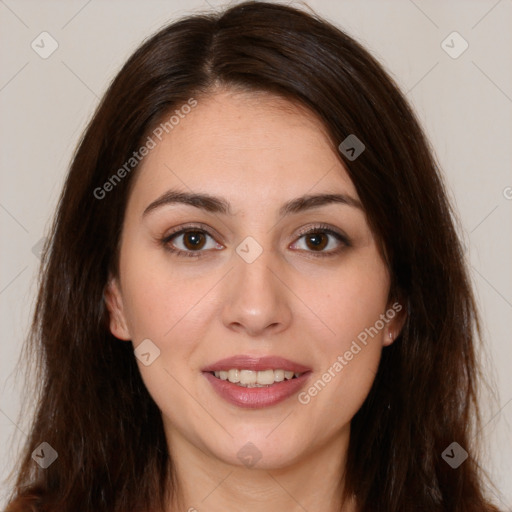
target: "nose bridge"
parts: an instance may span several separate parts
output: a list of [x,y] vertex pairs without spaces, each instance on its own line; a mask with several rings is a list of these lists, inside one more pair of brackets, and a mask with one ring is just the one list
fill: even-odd
[[275,270],[272,269],[276,267],[276,254],[271,249],[267,248],[259,250],[251,241],[245,241],[238,245],[235,269],[236,274],[240,276],[240,284],[249,288],[254,292],[270,293],[272,288],[275,284]]
[[275,251],[264,247],[251,237],[246,237],[237,247],[234,256],[234,267],[230,277],[228,290],[223,313],[223,321],[228,326],[246,329],[249,334],[256,335],[272,325],[272,329],[284,328],[290,320],[291,314],[284,285],[276,276],[279,272],[279,260]]

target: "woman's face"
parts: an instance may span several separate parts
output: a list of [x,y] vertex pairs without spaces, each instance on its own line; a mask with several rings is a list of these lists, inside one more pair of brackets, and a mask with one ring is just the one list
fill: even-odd
[[[278,469],[303,460],[322,449],[344,450],[348,441],[350,421],[365,400],[376,374],[383,345],[390,344],[399,331],[397,306],[388,302],[390,279],[350,178],[315,117],[283,100],[263,94],[235,94],[222,91],[203,99],[163,137],[142,161],[127,207],[121,241],[119,279],[111,280],[106,295],[113,335],[133,342],[140,371],[146,387],[160,409],[171,452],[192,451],[225,463]],[[181,201],[191,195],[209,196],[203,200]]]

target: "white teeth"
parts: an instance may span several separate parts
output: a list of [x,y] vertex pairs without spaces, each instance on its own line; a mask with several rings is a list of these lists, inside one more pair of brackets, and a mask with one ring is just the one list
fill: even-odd
[[257,383],[257,372],[249,370],[241,370],[240,373],[240,384],[244,385],[255,384]]
[[[228,380],[233,383],[238,383],[240,380],[240,371],[237,369],[230,369],[228,372]],[[217,372],[215,372],[216,377],[217,376]]]
[[274,381],[276,382],[280,382],[284,381],[285,375],[285,374],[284,370],[274,370]]
[[273,384],[275,380],[274,371],[270,369],[268,370],[262,371],[258,371],[257,374],[257,383],[260,384],[268,385]]
[[222,380],[227,380],[232,383],[237,384],[243,387],[265,387],[274,384],[274,383],[292,379],[294,377],[299,377],[302,373],[278,369],[274,370],[270,369],[260,371],[256,371],[243,369],[228,369],[230,370],[215,371],[214,376]]

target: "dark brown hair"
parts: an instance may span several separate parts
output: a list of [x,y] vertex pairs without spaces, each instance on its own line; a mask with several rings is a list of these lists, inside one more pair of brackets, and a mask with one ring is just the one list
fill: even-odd
[[[120,343],[109,331],[103,293],[110,272],[117,274],[117,250],[128,195],[136,168],[119,182],[104,200],[93,194],[125,163],[148,133],[167,114],[193,97],[200,102],[217,86],[273,93],[308,108],[323,122],[335,148],[351,133],[363,142],[367,149],[354,161],[341,158],[356,188],[371,226],[381,244],[392,278],[391,295],[400,298],[408,311],[405,325],[398,339],[385,350],[370,394],[352,421],[346,476],[346,493],[355,493],[361,512],[457,511],[476,512],[497,510],[483,496],[483,479],[477,461],[474,434],[478,425],[477,384],[480,377],[475,341],[480,339],[476,309],[452,212],[430,147],[412,111],[396,85],[375,59],[355,40],[316,15],[283,5],[247,1],[218,14],[199,14],[170,24],[151,37],[133,54],[110,85],[78,146],[62,193],[43,259],[40,287],[32,329],[23,358],[34,357],[37,362],[36,412],[17,473],[17,479],[8,511],[77,511],[114,512],[163,510],[167,492],[176,484],[159,410],[142,382],[130,343]],[[58,452],[58,460],[43,470],[31,458],[32,451],[45,440]],[[441,456],[454,440],[467,450],[469,458],[455,470]]]

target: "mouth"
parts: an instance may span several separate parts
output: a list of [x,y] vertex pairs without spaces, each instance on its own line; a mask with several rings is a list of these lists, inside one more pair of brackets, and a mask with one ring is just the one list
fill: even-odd
[[310,368],[281,357],[271,356],[259,357],[243,355],[224,359],[202,369],[202,373],[206,377],[214,391],[222,398],[231,404],[245,408],[262,408],[277,404],[289,398],[300,390],[304,386],[312,372]]
[[290,370],[278,369],[269,369],[257,371],[246,369],[232,369],[226,370],[214,371],[208,372],[216,378],[220,380],[227,381],[240,387],[250,388],[267,387],[274,385],[276,383],[282,382],[298,378],[306,372],[294,372]]

